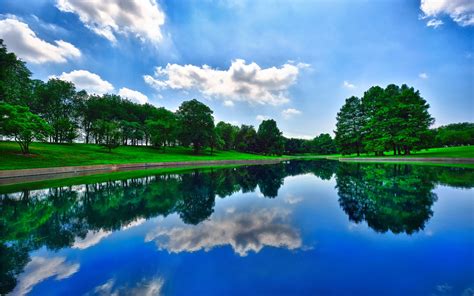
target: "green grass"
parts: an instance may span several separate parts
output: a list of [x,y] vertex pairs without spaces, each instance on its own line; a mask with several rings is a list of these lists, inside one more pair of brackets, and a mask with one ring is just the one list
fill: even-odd
[[62,144],[40,143],[33,143],[30,148],[31,155],[27,156],[21,154],[18,144],[11,142],[0,142],[0,170],[38,168],[69,166],[88,165],[157,162],[192,161],[225,160],[245,160],[274,159],[278,157],[265,156],[253,154],[242,153],[234,151],[218,151],[211,155],[208,150],[205,153],[198,155],[193,154],[191,149],[180,147],[167,148],[166,152],[149,147],[139,146],[122,146],[109,152],[98,145],[90,144]]
[[[474,146],[462,146],[458,147],[454,147],[434,148],[418,151],[414,151],[409,155],[395,155],[391,152],[386,152],[383,157],[410,157],[443,158],[474,158]],[[346,155],[336,154],[331,155],[327,155],[326,157],[335,158],[352,158],[359,157],[363,158],[372,157],[382,157],[371,154],[362,154],[358,157],[356,154]]]

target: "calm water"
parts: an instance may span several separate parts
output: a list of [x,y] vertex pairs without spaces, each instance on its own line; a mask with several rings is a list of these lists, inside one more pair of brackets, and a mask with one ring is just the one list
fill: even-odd
[[111,294],[168,295],[299,295],[317,294],[330,295],[474,295],[474,170],[424,166],[365,164],[347,164],[328,161],[294,161],[286,164],[207,170],[196,170],[181,174],[166,174],[89,184],[30,190],[0,195],[0,293],[43,295],[107,295]]

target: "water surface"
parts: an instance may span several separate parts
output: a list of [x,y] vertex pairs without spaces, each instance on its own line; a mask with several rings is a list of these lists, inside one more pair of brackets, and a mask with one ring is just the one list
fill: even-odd
[[474,169],[393,164],[356,164],[322,161],[293,161],[279,164],[218,169],[193,170],[183,173],[156,174],[112,181],[113,174],[102,182],[37,189],[23,188],[19,192],[4,193],[0,197],[0,293],[43,295],[107,295],[111,294],[216,295],[293,295],[297,294],[378,295],[474,295]]

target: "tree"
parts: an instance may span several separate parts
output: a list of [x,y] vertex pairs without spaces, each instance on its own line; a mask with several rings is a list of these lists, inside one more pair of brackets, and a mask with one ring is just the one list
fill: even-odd
[[258,145],[258,150],[265,154],[271,154],[282,155],[284,148],[284,142],[283,138],[282,133],[278,128],[276,122],[272,119],[268,120],[264,120],[260,125],[257,133]]
[[322,134],[316,137],[312,140],[312,152],[318,154],[331,154],[336,153],[337,149],[334,141],[329,134],[325,133],[327,134]]
[[94,124],[94,130],[98,137],[98,143],[106,148],[110,153],[112,149],[119,147],[120,143],[121,134],[119,126],[117,122],[101,120],[97,120]]
[[40,117],[30,112],[27,107],[12,105],[6,103],[0,102],[0,134],[13,138],[18,143],[23,154],[29,154],[29,146],[33,140],[44,141],[51,131],[51,129],[47,123]]
[[[56,143],[70,141],[63,136],[70,133],[64,133],[63,126],[77,126],[76,120],[77,121],[75,109],[77,110],[75,103],[76,103],[75,97],[76,93],[74,84],[73,83],[57,79],[50,79],[48,82],[38,87],[37,92],[38,104],[42,106],[39,115],[49,123],[53,129],[51,136],[53,141]],[[65,124],[66,121],[69,124]]]
[[209,145],[214,129],[214,122],[212,114],[213,112],[208,106],[194,99],[192,100],[183,102],[176,113],[179,124],[179,128],[178,137],[182,144],[186,145],[192,145],[193,149],[196,154],[204,147]]
[[236,126],[231,125],[233,124],[222,122],[224,121],[220,121],[216,126],[216,131],[219,137],[223,140],[223,144],[222,149],[224,150],[228,150],[235,149],[235,139],[239,130],[240,129]]
[[435,146],[440,147],[451,146],[470,145],[474,145],[474,123],[463,122],[465,123],[458,123],[442,126],[434,130],[435,136]]
[[6,47],[4,44],[2,39],[0,39],[0,100],[13,105],[17,105],[28,106],[29,100],[31,97],[31,81],[30,79],[31,73],[26,66],[24,62],[18,59],[14,53],[8,52]]
[[247,125],[242,125],[239,131],[236,136],[234,145],[237,150],[243,152],[257,152],[257,133],[253,126]]
[[157,120],[147,120],[146,125],[147,131],[150,137],[151,143],[156,147],[162,147],[165,149],[166,144],[175,141],[176,137],[177,127],[177,122],[176,115],[170,111],[163,108],[159,108],[157,114]]
[[341,108],[337,115],[337,119],[335,135],[335,141],[339,149],[342,154],[347,154],[356,153],[359,157],[361,150],[362,152],[364,120],[364,116],[360,99],[358,97],[352,96],[346,100],[344,105]]
[[218,132],[214,129],[211,135],[210,142],[209,140],[209,144],[211,151],[211,155],[213,155],[214,149],[222,149],[223,145],[224,147],[225,142],[220,136]]

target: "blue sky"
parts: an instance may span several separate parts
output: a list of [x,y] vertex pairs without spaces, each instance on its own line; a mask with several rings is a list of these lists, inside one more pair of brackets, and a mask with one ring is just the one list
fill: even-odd
[[467,0],[457,0],[313,1],[240,1],[234,0],[172,1],[146,0],[138,2],[127,1],[39,0],[32,1],[0,0],[0,34],[9,49],[26,61],[35,78],[44,79],[54,76],[73,81],[78,87],[97,93],[118,93],[140,102],[147,102],[175,110],[183,100],[196,98],[208,104],[215,112],[216,119],[234,123],[258,125],[262,118],[274,118],[286,136],[311,137],[334,129],[336,114],[346,98],[353,95],[360,96],[369,86],[405,83],[418,89],[431,106],[430,110],[438,125],[464,121],[474,121],[474,4]]

